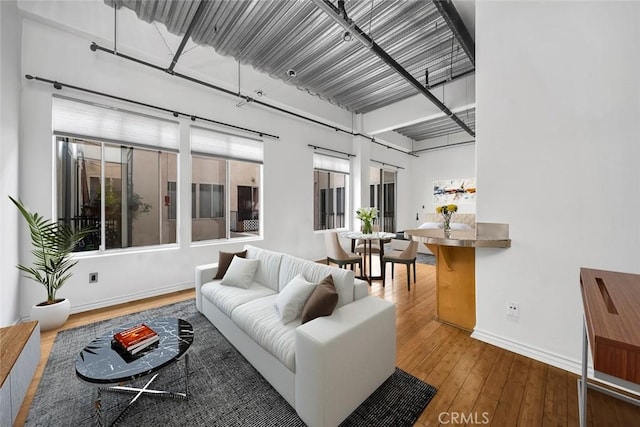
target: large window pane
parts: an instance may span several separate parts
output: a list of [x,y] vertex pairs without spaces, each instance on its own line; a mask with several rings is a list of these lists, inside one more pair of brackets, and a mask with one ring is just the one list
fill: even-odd
[[314,170],[314,230],[319,230],[341,228],[345,228],[346,195],[346,191],[348,180],[348,175],[343,173],[318,170]]
[[[103,247],[108,249],[136,247],[176,242],[175,221],[168,221],[172,211],[170,203],[165,209],[165,196],[172,197],[169,181],[176,182],[177,156],[173,153],[94,142],[89,142],[76,139],[58,138],[58,209],[60,220],[77,224],[95,223],[99,229],[80,250],[96,250],[100,245],[102,232],[105,239]],[[104,218],[102,218],[102,204],[104,204]]]
[[[192,201],[193,211],[192,241],[198,241],[259,235],[260,193],[261,165],[249,162],[221,159],[213,157],[192,155],[192,185],[194,201]],[[227,194],[225,190],[229,186],[229,207],[227,211]]]
[[99,249],[101,241],[100,225],[101,221],[101,203],[100,198],[102,162],[101,148],[100,144],[66,138],[59,138],[57,148],[57,208],[59,220],[75,228],[80,227],[85,228],[89,227],[95,230],[92,234],[84,238],[76,248],[76,251],[90,251]]
[[[226,238],[226,222],[224,192],[226,184],[227,160],[201,156],[192,156],[192,241],[199,241]],[[217,188],[215,196],[213,188]],[[214,213],[214,198],[216,204]],[[221,192],[223,196],[219,197]]]

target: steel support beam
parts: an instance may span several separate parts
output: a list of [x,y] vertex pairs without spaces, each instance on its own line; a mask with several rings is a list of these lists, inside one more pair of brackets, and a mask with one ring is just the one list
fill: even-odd
[[433,3],[440,13],[456,38],[458,42],[465,52],[475,68],[475,45],[474,41],[451,0],[433,0]]
[[201,0],[199,5],[194,15],[176,52],[167,71],[171,73],[178,61],[190,37],[192,32],[196,25],[200,20],[205,8],[207,1],[205,0]]
[[398,63],[383,49],[378,45],[362,30],[354,23],[350,19],[346,18],[346,12],[339,10],[330,0],[311,0],[315,4],[337,23],[342,26],[345,30],[350,31],[356,39],[375,54],[434,104],[461,128],[470,135],[475,137],[475,132],[471,129],[444,104],[427,89],[403,67]]

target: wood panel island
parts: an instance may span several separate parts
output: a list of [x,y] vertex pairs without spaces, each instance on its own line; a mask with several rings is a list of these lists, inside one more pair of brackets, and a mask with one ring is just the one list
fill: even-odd
[[473,330],[476,322],[475,281],[475,248],[479,247],[496,248],[507,248],[511,246],[508,224],[484,223],[476,223],[475,229],[469,230],[451,230],[447,235],[443,229],[417,229],[405,231],[405,237],[425,244],[436,257],[436,313],[438,320],[467,330]]

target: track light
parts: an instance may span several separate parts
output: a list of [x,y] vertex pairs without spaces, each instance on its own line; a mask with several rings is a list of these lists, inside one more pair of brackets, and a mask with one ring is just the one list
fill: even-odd
[[193,115],[190,117],[192,121],[196,121],[196,116]]
[[62,89],[62,85],[59,82],[55,81],[54,80],[53,87],[58,90]]
[[173,112],[173,116],[177,118],[179,115],[179,113],[177,112]]
[[350,42],[353,38],[353,37],[351,33],[352,32],[346,31],[342,34],[342,40],[346,42]]

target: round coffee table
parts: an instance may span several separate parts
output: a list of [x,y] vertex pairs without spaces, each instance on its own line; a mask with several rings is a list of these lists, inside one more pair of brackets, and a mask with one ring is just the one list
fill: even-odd
[[[98,386],[95,409],[99,424],[101,424],[101,391],[135,394],[134,398],[130,401],[120,414],[111,424],[118,424],[132,404],[143,394],[148,394],[157,397],[166,397],[177,398],[186,400],[188,396],[188,356],[187,351],[193,341],[194,334],[192,325],[187,321],[176,318],[159,318],[142,321],[159,335],[159,341],[142,351],[132,356],[113,347],[112,342],[114,334],[136,325],[142,322],[126,324],[109,331],[90,342],[79,354],[76,360],[76,374],[80,379],[93,384],[110,384],[126,382],[155,373],[153,377],[141,388],[117,385],[106,387]],[[180,359],[184,359],[185,365],[185,392],[176,392],[150,389],[149,387],[159,374],[158,371]]]

